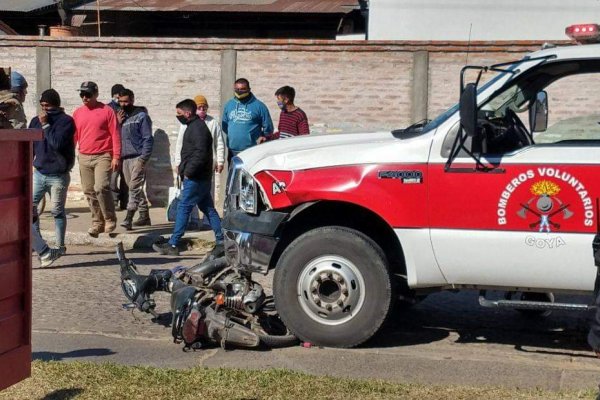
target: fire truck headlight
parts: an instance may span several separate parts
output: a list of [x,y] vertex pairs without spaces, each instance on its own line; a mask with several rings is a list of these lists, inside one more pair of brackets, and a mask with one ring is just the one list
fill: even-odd
[[241,170],[239,182],[239,205],[241,209],[248,213],[252,214],[256,214],[258,209],[257,202],[257,186],[256,182],[253,177],[249,173],[244,170]]

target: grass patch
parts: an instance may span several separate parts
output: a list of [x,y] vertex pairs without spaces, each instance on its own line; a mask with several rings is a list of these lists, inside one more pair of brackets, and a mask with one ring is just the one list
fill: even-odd
[[231,369],[211,369],[198,367],[193,369],[181,370],[146,367],[130,367],[112,364],[48,362],[36,361],[32,363],[32,377],[0,393],[0,400],[35,399],[53,400],[64,399],[168,399],[172,400],[195,399],[396,399],[542,399],[594,399],[595,393],[591,391],[550,392],[546,391],[454,386],[430,386],[407,384],[397,384],[376,380],[359,380],[318,377],[292,371],[277,369],[259,371]]

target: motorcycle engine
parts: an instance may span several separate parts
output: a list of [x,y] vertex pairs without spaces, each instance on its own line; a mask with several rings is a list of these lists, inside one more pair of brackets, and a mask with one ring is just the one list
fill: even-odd
[[238,310],[242,310],[252,314],[258,310],[264,301],[265,295],[261,285],[243,276],[231,275],[225,277],[220,281],[218,282],[220,291],[223,297],[223,305],[226,307]]

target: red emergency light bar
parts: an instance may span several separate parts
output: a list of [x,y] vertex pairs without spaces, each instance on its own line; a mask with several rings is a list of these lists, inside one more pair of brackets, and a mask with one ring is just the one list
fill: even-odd
[[578,42],[583,43],[594,43],[600,41],[600,26],[597,24],[578,24],[576,25],[571,25],[565,29],[565,33],[572,39]]

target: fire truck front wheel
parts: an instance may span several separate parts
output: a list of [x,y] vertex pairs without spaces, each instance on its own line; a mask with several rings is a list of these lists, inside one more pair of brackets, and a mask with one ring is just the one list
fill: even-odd
[[365,342],[376,333],[388,315],[393,300],[393,289],[385,255],[379,246],[367,236],[358,231],[342,227],[333,226],[314,229],[301,235],[288,246],[278,261],[274,274],[273,291],[277,310],[284,323],[300,340],[317,345],[336,347],[353,347]]

